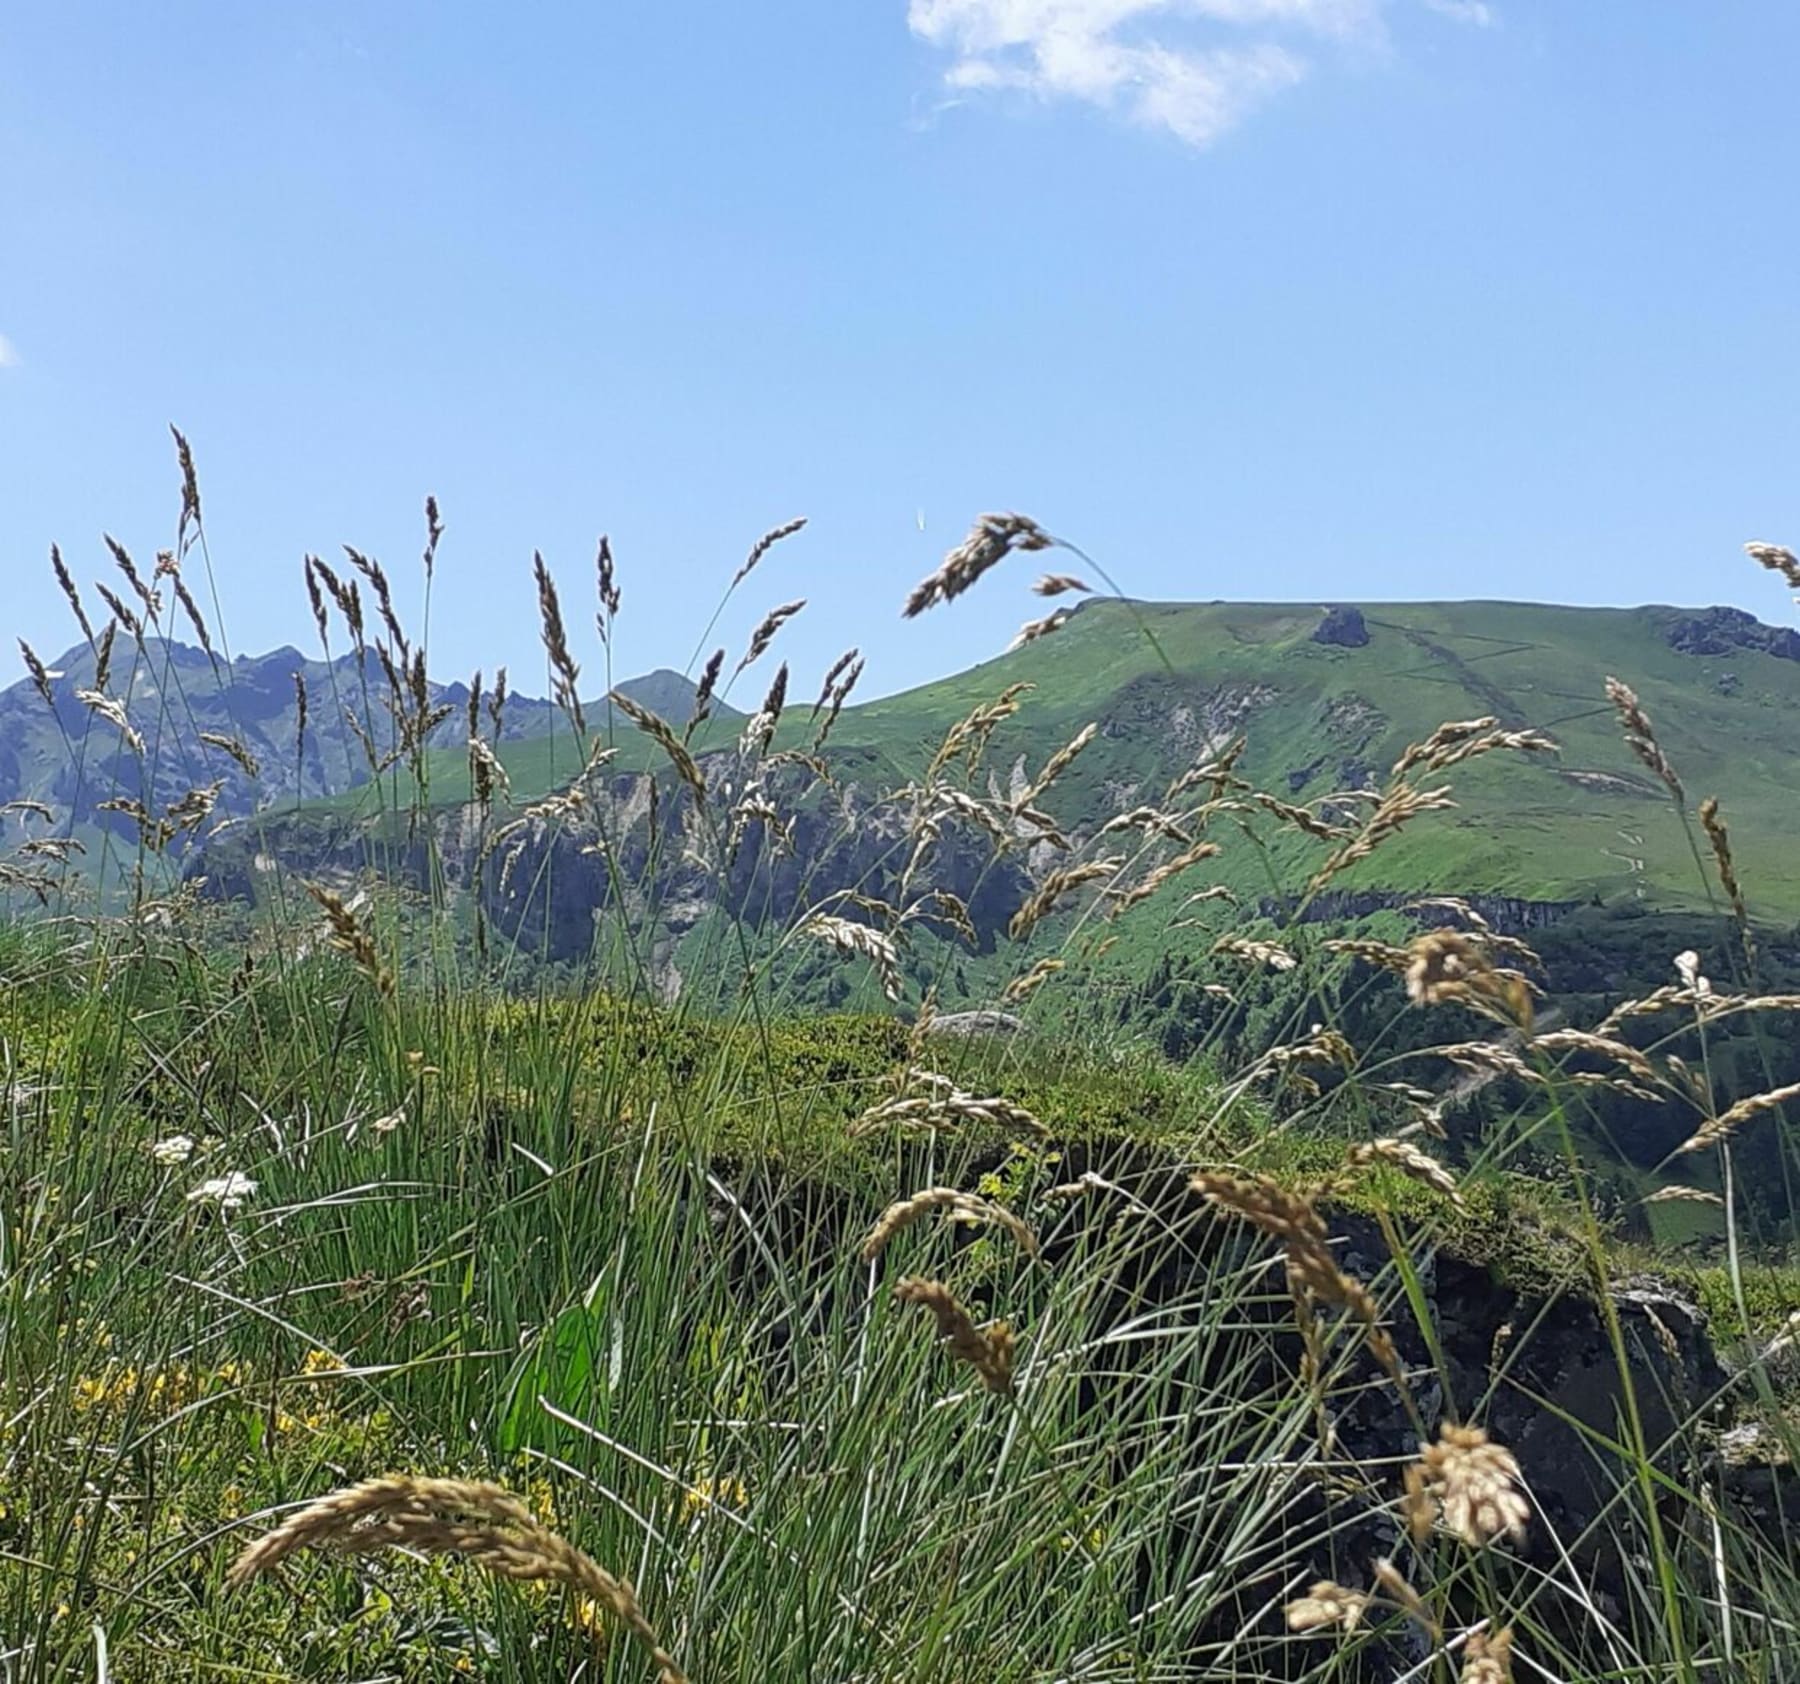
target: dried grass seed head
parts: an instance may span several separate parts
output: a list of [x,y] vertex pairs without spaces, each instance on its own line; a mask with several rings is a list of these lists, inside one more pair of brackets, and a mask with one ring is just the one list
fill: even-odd
[[1505,1535],[1521,1541],[1532,1511],[1520,1487],[1520,1469],[1512,1452],[1491,1441],[1483,1428],[1445,1423],[1439,1430],[1438,1440],[1422,1449],[1418,1462],[1417,1490],[1433,1502],[1446,1528],[1474,1548],[1487,1547]]
[[874,1262],[896,1236],[932,1212],[947,1212],[953,1219],[996,1226],[1008,1232],[1027,1256],[1036,1259],[1040,1254],[1039,1242],[1030,1227],[1012,1211],[994,1201],[947,1187],[932,1187],[890,1204],[867,1235],[860,1252],[864,1263]]
[[1009,1324],[997,1321],[984,1330],[978,1329],[969,1313],[944,1283],[934,1280],[910,1277],[899,1282],[894,1295],[900,1304],[917,1304],[929,1310],[936,1322],[938,1336],[954,1357],[974,1368],[989,1391],[1003,1396],[1013,1393],[1014,1339]]
[[938,570],[916,585],[903,608],[903,617],[911,618],[940,603],[950,601],[971,587],[978,579],[1013,550],[1034,551],[1050,548],[1056,541],[1034,521],[1016,513],[981,515],[963,541],[948,553]]
[[79,595],[77,587],[57,545],[51,544],[50,549],[50,558],[52,569],[58,584],[87,642],[93,647],[95,635]]
[[1627,744],[1634,754],[1664,785],[1679,806],[1685,804],[1685,792],[1680,780],[1657,739],[1653,725],[1633,689],[1615,677],[1608,676],[1605,681],[1606,694],[1613,705]]
[[1367,1593],[1352,1590],[1328,1580],[1314,1582],[1306,1595],[1286,1604],[1285,1615],[1289,1629],[1300,1633],[1336,1627],[1347,1633],[1357,1630],[1371,1601]]
[[615,1576],[537,1519],[523,1499],[486,1482],[399,1475],[367,1481],[332,1493],[300,1509],[241,1553],[225,1577],[228,1589],[237,1590],[303,1548],[326,1547],[346,1553],[367,1554],[389,1548],[462,1556],[498,1577],[520,1583],[561,1584],[610,1613],[648,1653],[662,1684],[686,1684],[686,1676],[648,1621],[629,1581]]
[[1762,567],[1780,574],[1792,588],[1800,591],[1800,558],[1791,550],[1783,546],[1759,542],[1750,542],[1744,546],[1747,554]]
[[775,527],[764,533],[752,547],[745,560],[731,581],[731,588],[735,589],[760,563],[775,545],[802,530],[807,524],[807,517],[798,517]]

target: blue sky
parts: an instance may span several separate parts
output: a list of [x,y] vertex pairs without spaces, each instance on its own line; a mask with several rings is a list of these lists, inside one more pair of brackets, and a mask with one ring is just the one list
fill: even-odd
[[776,0],[762,5],[62,2],[0,19],[0,622],[50,653],[71,640],[44,558],[56,539],[82,580],[105,575],[104,529],[146,560],[170,539],[177,501],[166,423],[193,439],[231,647],[309,642],[299,558],[350,542],[385,559],[412,601],[425,493],[439,496],[448,528],[433,608],[433,670],[447,678],[509,660],[520,688],[540,688],[530,552],[544,550],[578,625],[588,624],[595,538],[609,531],[620,562],[619,670],[685,663],[723,585],[761,529],[800,513],[813,524],[767,560],[720,626],[735,647],[767,606],[800,595],[811,604],[781,636],[801,691],[846,643],[869,652],[872,688],[895,689],[994,653],[1033,612],[1031,557],[920,623],[902,624],[899,602],[981,509],[1018,507],[1083,544],[1137,595],[1338,600],[1492,595],[1594,603],[1735,601],[1779,620],[1788,602],[1737,546],[1800,535],[1800,126],[1792,117],[1800,5],[1772,0]]

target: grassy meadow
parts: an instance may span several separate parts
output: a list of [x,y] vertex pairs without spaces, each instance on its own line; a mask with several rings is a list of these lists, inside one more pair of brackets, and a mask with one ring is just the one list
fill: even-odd
[[[897,900],[843,894],[770,930],[709,919],[696,967],[729,979],[706,1007],[651,998],[623,889],[581,976],[533,972],[438,879],[422,894],[359,877],[272,881],[257,909],[212,903],[167,865],[208,819],[203,800],[126,807],[143,871],[125,905],[97,912],[56,883],[56,847],[11,854],[0,960],[0,1678],[13,1681],[564,1679],[955,1684],[1067,1680],[1466,1684],[1800,1680],[1794,1259],[1762,1226],[1790,1165],[1795,1090],[1708,1062],[1729,1031],[1791,1039],[1796,997],[1761,985],[1759,943],[1800,904],[1794,867],[1740,859],[1702,796],[1769,803],[1752,765],[1683,765],[1684,719],[1604,690],[1608,648],[1580,675],[1539,610],[1522,608],[1511,683],[1583,686],[1561,763],[1656,787],[1664,804],[1637,871],[1713,920],[1722,967],[1670,953],[1664,982],[1578,1024],[1536,1015],[1530,951],[1464,906],[1430,927],[1252,919],[1224,891],[1269,867],[1240,818],[1275,824],[1306,901],[1369,880],[1453,891],[1431,866],[1439,827],[1535,813],[1543,862],[1505,842],[1507,882],[1553,899],[1591,836],[1535,727],[1435,713],[1427,676],[1367,799],[1350,816],[1284,784],[1258,799],[1258,755],[1221,733],[1161,794],[1041,855],[1059,814],[1104,800],[1082,782],[1086,699],[1173,671],[1218,671],[1245,638],[1288,638],[1328,693],[1338,665],[1275,610],[1150,607],[1103,599],[1031,640],[1044,707],[1035,713],[989,668],[946,682],[956,726],[932,731],[916,694],[843,715],[787,701],[785,668],[727,742],[633,704],[605,728],[723,872],[747,831],[778,832],[770,763],[826,781],[847,764],[906,789]],[[545,649],[566,716],[556,745],[501,745],[476,698],[466,754],[431,750],[425,637],[398,624],[375,564],[360,575],[307,572],[321,632],[383,647],[396,757],[373,778],[390,838],[448,799],[484,834],[563,824],[614,850],[586,795],[608,744],[577,701],[569,611],[540,574]],[[953,830],[1034,860],[1031,891],[978,973],[1020,1033],[947,1025],[909,967],[915,934],[956,927],[929,863]],[[1176,1063],[1067,1003],[1114,933],[1123,946],[1202,945],[1234,1029]],[[1686,1139],[1641,1195],[1708,1225],[1704,1252],[1627,1245],[1583,1149],[1594,1099],[1625,1088],[1669,1107]],[[146,658],[179,581],[210,603],[212,567],[189,463],[175,547],[149,578],[124,565],[111,662]],[[1035,560],[1086,571],[1028,520],[989,516],[914,595],[921,614]],[[1395,1023],[1352,1045],[1341,1004],[1387,984]],[[801,1009],[819,966],[855,977],[854,1011]],[[1495,1083],[1510,1097],[1499,1122],[1473,1131],[1458,1107]],[[100,682],[92,728],[130,734],[132,719]],[[986,767],[1027,756],[1024,789],[997,793]],[[1409,618],[1421,638],[1455,620],[1447,604]],[[729,587],[754,589],[765,540]]]

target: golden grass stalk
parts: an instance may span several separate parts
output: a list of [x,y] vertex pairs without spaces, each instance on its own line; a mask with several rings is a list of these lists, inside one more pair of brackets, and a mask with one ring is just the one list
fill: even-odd
[[136,614],[103,582],[96,582],[95,589],[105,603],[116,621],[123,626],[135,638],[142,639],[142,626]]
[[345,584],[322,558],[308,555],[307,562],[309,573],[316,581],[321,582],[350,628],[360,640],[360,603],[353,614],[351,606],[351,588]]
[[1397,783],[1416,767],[1436,772],[1474,757],[1498,750],[1555,753],[1560,749],[1553,739],[1533,729],[1498,730],[1498,720],[1491,715],[1472,720],[1447,722],[1439,725],[1424,741],[1408,746],[1393,768],[1392,777]]
[[143,606],[149,620],[157,620],[162,608],[161,596],[142,579],[132,558],[122,544],[109,534],[102,534],[103,541],[113,557],[115,564]]
[[427,530],[427,538],[421,559],[428,586],[434,575],[435,557],[445,530],[440,518],[439,506],[435,495],[427,494],[424,506]]
[[207,786],[190,789],[170,804],[166,811],[166,821],[174,833],[196,829],[213,811],[223,784],[222,778]]
[[1401,974],[1410,967],[1413,958],[1410,949],[1364,938],[1331,938],[1321,944],[1326,951],[1341,955]]
[[26,640],[18,637],[17,642],[33,685],[47,705],[54,711],[55,700],[49,673],[45,664]]
[[383,962],[373,937],[359,921],[351,907],[334,891],[325,886],[308,883],[305,888],[325,914],[329,928],[329,944],[347,955],[383,996],[392,995],[395,980]]
[[1189,1185],[1216,1207],[1240,1217],[1283,1247],[1289,1285],[1310,1351],[1313,1337],[1311,1310],[1318,1303],[1344,1306],[1363,1323],[1369,1350],[1397,1380],[1400,1373],[1398,1356],[1390,1336],[1380,1326],[1381,1310],[1366,1286],[1340,1269],[1331,1253],[1325,1222],[1309,1192],[1284,1186],[1267,1176],[1242,1177],[1226,1173],[1198,1172]]
[[648,1653],[662,1684],[686,1684],[686,1677],[643,1613],[631,1583],[612,1574],[534,1517],[525,1503],[502,1488],[486,1482],[399,1475],[371,1480],[331,1493],[289,1516],[281,1525],[245,1549],[226,1575],[227,1588],[236,1591],[301,1549],[318,1546],[361,1555],[393,1547],[462,1556],[497,1577],[517,1583],[561,1584],[607,1608]]
[[96,690],[77,689],[74,696],[93,712],[115,726],[126,743],[139,755],[143,754],[145,745],[143,737],[130,720],[123,703]]
[[1411,820],[1425,813],[1455,807],[1446,786],[1422,791],[1402,782],[1397,782],[1382,794],[1359,833],[1339,846],[1308,882],[1308,895],[1317,894],[1336,876],[1373,852]]
[[1285,1614],[1289,1630],[1301,1632],[1337,1627],[1347,1633],[1355,1631],[1362,1621],[1371,1600],[1367,1593],[1352,1590],[1328,1580],[1314,1582],[1306,1595],[1287,1604]]
[[1247,748],[1247,737],[1241,733],[1221,751],[1187,769],[1176,779],[1169,792],[1170,801],[1203,782],[1211,785],[1211,799],[1219,800],[1227,788],[1248,788],[1247,783],[1236,775],[1235,767]]
[[751,573],[775,545],[802,530],[807,524],[807,517],[799,517],[786,522],[764,533],[753,546],[731,582],[732,590]]
[[510,778],[503,764],[486,741],[478,736],[471,736],[468,745],[473,786],[478,805],[485,810],[491,805],[495,789],[510,798]]
[[1496,1632],[1475,1631],[1470,1635],[1464,1653],[1460,1684],[1512,1684],[1511,1649],[1513,1636],[1511,1628],[1503,1628]]
[[1067,607],[1059,607],[1049,614],[1038,619],[1026,622],[1008,645],[1008,652],[1015,651],[1060,629],[1066,624],[1073,611]]
[[948,601],[963,593],[1012,550],[1035,551],[1050,548],[1056,541],[1034,521],[1017,513],[991,514],[980,516],[965,539],[948,553],[938,570],[916,585],[903,608],[903,617],[912,618],[937,604]]
[[697,685],[691,713],[683,734],[683,741],[691,740],[694,731],[710,716],[711,706],[725,656],[723,646],[716,648],[707,661]]
[[1606,694],[1615,708],[1627,745],[1641,762],[1661,781],[1679,806],[1685,804],[1685,792],[1679,778],[1657,740],[1653,725],[1632,688],[1610,675],[1605,681]]
[[1035,593],[1045,598],[1072,593],[1092,595],[1091,587],[1078,577],[1066,574],[1047,574],[1040,577],[1032,588]]
[[903,991],[898,952],[892,939],[868,925],[829,913],[814,913],[799,926],[799,933],[821,941],[844,954],[866,958],[875,970],[884,996],[891,1001],[897,1001]]
[[182,502],[178,525],[177,550],[184,554],[191,543],[202,531],[201,503],[197,480],[197,473],[189,442],[179,429],[171,425],[170,429],[177,451],[178,464],[182,479]]
[[734,672],[741,673],[764,654],[780,629],[806,606],[806,599],[797,599],[770,610],[754,630],[744,655]]
[[260,765],[254,754],[240,738],[220,732],[203,731],[199,733],[199,741],[223,752],[250,778],[254,780],[260,776]]
[[860,1252],[864,1263],[873,1263],[897,1235],[934,1211],[948,1211],[955,1219],[989,1224],[1006,1229],[1027,1256],[1036,1259],[1040,1254],[1039,1242],[1030,1227],[1013,1212],[998,1203],[951,1188],[933,1186],[889,1205],[866,1237]]
[[51,565],[58,584],[87,642],[92,647],[95,641],[95,635],[81,600],[77,587],[57,545],[52,544],[50,550]]
[[108,688],[111,674],[111,666],[117,631],[117,621],[109,619],[96,647],[95,662],[94,687],[102,692]]
[[616,707],[641,731],[652,738],[668,757],[680,778],[693,795],[697,803],[704,803],[707,791],[704,777],[688,748],[661,717],[617,689],[609,693],[608,700]]
[[173,586],[178,602],[194,631],[202,649],[210,658],[214,653],[207,626],[198,605],[180,573],[173,573]]
[[1025,1107],[999,1096],[977,1096],[963,1091],[946,1078],[934,1078],[941,1090],[928,1094],[890,1099],[867,1109],[850,1126],[847,1133],[855,1139],[891,1127],[907,1132],[925,1129],[938,1130],[951,1123],[966,1122],[1012,1132],[1025,1132],[1043,1141],[1051,1138],[1051,1130]]
[[1148,805],[1141,805],[1115,814],[1102,824],[1096,834],[1101,835],[1115,834],[1128,829],[1143,830],[1148,836],[1162,836],[1185,846],[1192,844],[1192,838],[1179,817]]
[[1020,941],[1046,916],[1053,910],[1062,898],[1089,883],[1115,876],[1125,863],[1123,856],[1107,856],[1102,858],[1052,870],[1013,914],[1008,927],[1011,938]]
[[1681,1184],[1668,1184],[1646,1196],[1641,1202],[1646,1205],[1670,1202],[1689,1202],[1709,1204],[1722,1207],[1725,1202],[1722,1196],[1716,1192]]
[[1341,841],[1354,833],[1351,827],[1328,822],[1307,808],[1289,804],[1264,791],[1257,791],[1251,798],[1284,823],[1317,839],[1329,841]]
[[376,598],[378,611],[393,643],[394,648],[403,664],[410,658],[410,646],[399,621],[393,605],[390,586],[384,570],[378,561],[361,553],[351,546],[345,544],[344,549],[351,564],[369,583]]
[[930,783],[941,769],[960,756],[965,757],[968,771],[974,770],[994,731],[1001,722],[1017,713],[1021,697],[1035,688],[1031,683],[1020,682],[1010,685],[994,698],[975,707],[968,715],[952,724],[934,754],[925,774],[925,782]]
[[609,536],[602,534],[598,541],[596,560],[596,583],[598,607],[596,620],[597,628],[603,642],[609,642],[611,626],[619,611],[622,598],[617,582],[615,558],[611,549]]
[[972,947],[978,947],[980,939],[966,902],[952,891],[940,887],[927,891],[907,906],[900,919],[901,924],[916,920],[933,921],[951,928]]
[[759,756],[767,752],[785,706],[789,671],[784,661],[779,667],[761,706],[748,722],[740,740],[739,751],[744,757]]
[[1432,759],[1478,737],[1498,724],[1496,716],[1485,716],[1471,720],[1442,722],[1422,741],[1407,746],[1392,768],[1391,777],[1398,782],[1417,766],[1428,764]]
[[859,680],[865,668],[865,661],[858,655],[831,691],[825,716],[818,726],[814,739],[814,748],[822,748],[838,718],[843,706]]
[[540,610],[541,638],[553,669],[556,699],[571,719],[578,734],[585,735],[585,720],[578,693],[579,668],[570,651],[555,584],[540,553],[534,551],[533,562]]
[[1800,590],[1800,557],[1796,557],[1793,551],[1782,546],[1759,542],[1750,542],[1744,546],[1747,554],[1761,566],[1782,575],[1791,587]]
[[854,647],[841,654],[825,674],[818,698],[812,706],[808,719],[815,719],[830,700],[835,686],[843,675],[858,662],[860,651]]
[[1348,1156],[1348,1163],[1360,1167],[1384,1163],[1442,1194],[1460,1208],[1464,1203],[1453,1174],[1434,1157],[1400,1138],[1379,1138],[1353,1147]]
[[145,846],[153,852],[160,852],[173,837],[174,826],[156,817],[137,798],[113,797],[96,803],[96,811],[120,813],[133,821]]
[[1034,803],[1067,771],[1074,761],[1097,736],[1099,727],[1097,722],[1089,722],[1080,729],[1074,738],[1051,756],[1037,779],[1032,782],[1013,805],[1016,811]]
[[1251,965],[1281,972],[1294,970],[1298,962],[1292,953],[1278,943],[1237,936],[1227,936],[1219,939],[1211,949],[1214,954],[1238,959]]
[[1013,1392],[1014,1338],[1009,1324],[999,1320],[982,1332],[946,1284],[933,1280],[910,1277],[901,1281],[895,1291],[896,1302],[922,1305],[935,1317],[939,1338],[955,1357],[974,1368],[989,1391],[1005,1396]]
[[1707,796],[1700,805],[1699,816],[1710,845],[1722,885],[1730,901],[1748,965],[1755,966],[1755,948],[1745,896],[1736,871],[1727,828],[1720,814],[1717,796]]
[[1420,1594],[1387,1557],[1377,1558],[1373,1566],[1376,1584],[1389,1600],[1433,1636],[1439,1635],[1439,1626]]
[[84,844],[76,837],[43,837],[26,841],[17,849],[20,855],[26,857],[46,857],[60,864],[66,864],[72,856],[85,855],[87,850]]
[[1424,1447],[1417,1462],[1408,1467],[1408,1510],[1415,1531],[1440,1518],[1447,1529],[1473,1547],[1484,1548],[1506,1534],[1521,1541],[1532,1511],[1519,1487],[1520,1471],[1513,1453],[1490,1441],[1484,1429],[1447,1423],[1440,1427],[1437,1441]]
[[1679,1154],[1700,1151],[1729,1140],[1744,1123],[1759,1115],[1777,1108],[1800,1097],[1800,1083],[1794,1083],[1740,1100],[1721,1114],[1706,1119],[1693,1136],[1676,1149]]
[[303,578],[316,628],[322,644],[328,646],[328,620],[320,584],[316,569],[318,565],[317,559],[309,554],[303,557]]
[[1002,992],[1003,1003],[1014,1005],[1021,1003],[1028,999],[1053,976],[1065,968],[1065,960],[1053,957],[1047,957],[1038,960],[1028,971],[1012,979]]
[[1484,940],[1455,930],[1441,929],[1426,932],[1409,944],[1409,961],[1405,974],[1407,993],[1415,1004],[1430,1006],[1452,1003],[1464,1004],[1513,1027],[1529,1030],[1534,1014],[1529,984],[1517,972],[1496,968]]

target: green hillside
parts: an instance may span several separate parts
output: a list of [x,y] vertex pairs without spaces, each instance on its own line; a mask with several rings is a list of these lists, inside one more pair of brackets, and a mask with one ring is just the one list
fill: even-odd
[[1786,842],[1800,786],[1800,662],[1753,649],[1700,657],[1670,647],[1670,631],[1690,616],[1675,608],[1594,609],[1488,602],[1376,605],[1365,610],[1368,645],[1342,648],[1313,641],[1322,614],[1311,606],[1252,604],[1127,604],[1092,601],[1059,633],[953,679],[861,708],[838,729],[841,743],[885,748],[904,764],[974,703],[1015,681],[1035,684],[1027,709],[994,739],[997,753],[1040,755],[1092,718],[1103,734],[1068,777],[1059,812],[1156,800],[1159,782],[1240,730],[1248,738],[1245,775],[1299,803],[1314,802],[1366,771],[1379,780],[1403,749],[1445,720],[1485,715],[1552,734],[1563,750],[1555,759],[1504,755],[1455,769],[1460,812],[1433,817],[1382,850],[1359,881],[1411,889],[1490,891],[1532,899],[1641,898],[1677,906],[1704,900],[1692,852],[1663,788],[1628,754],[1602,685],[1610,673],[1634,686],[1695,802],[1708,793],[1720,797],[1743,871],[1765,916],[1800,916],[1800,860]]
[[[846,710],[830,735],[830,758],[841,775],[893,786],[917,774],[951,723],[1015,683],[1034,687],[994,736],[987,764],[1004,781],[1020,757],[1032,768],[1091,720],[1101,733],[1054,792],[1052,810],[1078,832],[1139,801],[1155,803],[1171,778],[1240,732],[1248,738],[1243,770],[1253,781],[1303,805],[1382,780],[1400,752],[1445,720],[1487,716],[1554,736],[1560,756],[1495,756],[1454,769],[1459,809],[1416,824],[1345,881],[1345,886],[1506,894],[1532,900],[1600,899],[1681,908],[1707,904],[1690,839],[1662,786],[1628,752],[1602,686],[1614,674],[1635,687],[1691,797],[1719,796],[1751,898],[1764,918],[1800,918],[1800,860],[1786,839],[1800,785],[1800,660],[1728,640],[1792,636],[1729,618],[1708,633],[1708,613],[1664,607],[1598,609],[1495,602],[1380,604],[1362,610],[1368,641],[1359,647],[1316,641],[1325,612],[1311,604],[1141,604],[1091,599],[1054,635],[936,683]],[[576,765],[571,743],[545,738],[503,746],[516,802],[534,799],[568,777]],[[1283,877],[1316,860],[1316,847],[1269,826],[1270,861]],[[430,783],[435,800],[466,797],[467,765],[445,753]],[[619,725],[619,767],[654,765],[655,748]],[[802,707],[785,720],[779,746],[803,745],[811,730]],[[702,728],[696,749],[728,748],[736,721]],[[1719,645],[1724,653],[1684,653],[1677,642]]]

